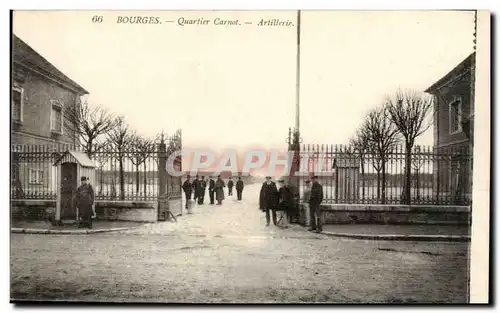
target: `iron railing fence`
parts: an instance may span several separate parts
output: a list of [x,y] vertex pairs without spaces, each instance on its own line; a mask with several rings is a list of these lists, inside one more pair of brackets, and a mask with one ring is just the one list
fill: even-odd
[[[126,200],[130,201],[139,200],[152,201],[157,199],[159,192],[159,165],[160,159],[166,162],[171,154],[181,149],[180,135],[166,138],[164,155],[159,149],[160,145],[156,144],[147,149],[139,150],[129,147],[120,151],[113,149],[102,149],[91,154],[90,159],[94,161],[95,169],[91,182],[94,188],[96,200]],[[57,181],[58,169],[55,162],[68,150],[84,152],[80,146],[63,144],[55,145],[13,145],[11,152],[11,199],[26,199],[55,200],[57,195]],[[181,196],[181,178],[173,177],[164,172],[166,179],[166,193],[170,196]]]
[[467,146],[443,148],[436,148],[425,146],[415,146],[408,155],[403,146],[397,146],[392,149],[378,153],[370,149],[356,149],[352,146],[342,145],[317,145],[303,144],[300,149],[300,167],[302,175],[297,176],[301,199],[305,180],[314,173],[318,178],[319,182],[323,185],[324,203],[396,204],[469,205],[472,197],[472,157]]

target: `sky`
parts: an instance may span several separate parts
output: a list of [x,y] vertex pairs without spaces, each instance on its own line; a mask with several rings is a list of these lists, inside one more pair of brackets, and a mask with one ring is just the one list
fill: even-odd
[[[214,149],[236,148],[242,151],[250,147],[284,149],[288,130],[295,122],[296,86],[296,11],[123,11],[16,11],[13,20],[13,32],[67,75],[90,92],[87,101],[126,117],[126,121],[139,133],[146,136],[153,136],[161,131],[172,133],[180,127],[183,132],[183,147]],[[423,91],[448,72],[470,54],[473,48],[473,13],[464,11],[302,11],[300,65],[300,127],[303,143],[326,144],[344,144],[353,135],[367,113],[400,87]],[[179,19],[239,19],[241,26],[192,25],[179,26]],[[163,24],[117,24],[118,16],[157,16]],[[288,27],[257,26],[261,19],[277,19],[295,24]],[[416,141],[420,144],[432,145],[432,128]],[[92,23],[92,16],[103,16],[102,23]]]

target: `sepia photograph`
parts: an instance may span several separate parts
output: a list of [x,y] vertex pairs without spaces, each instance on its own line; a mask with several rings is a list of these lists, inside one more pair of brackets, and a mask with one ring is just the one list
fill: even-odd
[[480,238],[489,238],[490,122],[490,12],[478,10],[381,11],[290,10],[258,11],[100,11],[12,10],[11,15],[10,52],[10,303],[273,304],[466,304],[481,300],[476,291],[487,292],[488,267],[476,260],[488,259],[489,244]]

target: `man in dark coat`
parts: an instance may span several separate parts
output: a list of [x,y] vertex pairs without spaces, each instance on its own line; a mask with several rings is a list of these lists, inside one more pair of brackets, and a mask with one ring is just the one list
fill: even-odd
[[193,199],[196,203],[196,201],[199,197],[199,177],[197,174],[196,176],[192,183],[192,188],[194,196],[193,195]]
[[77,189],[76,196],[76,205],[78,209],[80,219],[81,217],[82,222],[78,223],[80,228],[82,224],[87,224],[88,228],[92,228],[92,218],[94,214],[93,210],[94,198],[94,191],[91,185],[87,182],[87,177],[83,176],[81,179],[81,186]]
[[217,203],[218,205],[222,205],[222,201],[225,199],[224,194],[224,190],[225,184],[220,175],[219,175],[217,180],[215,184],[215,190]]
[[279,195],[279,199],[278,210],[282,212],[281,220],[282,226],[287,227],[289,222],[289,217],[293,209],[294,197],[293,193],[287,180],[280,180],[281,186],[278,191]]
[[204,203],[204,198],[207,184],[204,178],[204,176],[202,176],[201,179],[198,184],[197,189],[198,187],[198,204],[200,204],[200,205]]
[[279,197],[277,188],[275,183],[272,181],[270,176],[267,176],[266,179],[261,188],[260,195],[260,209],[266,212],[266,226],[269,226],[270,222],[270,213],[272,212],[273,225],[277,225],[276,209],[278,204]]
[[209,181],[209,190],[210,204],[214,204],[215,192],[215,182],[212,176]]
[[237,198],[238,200],[242,200],[242,193],[244,188],[244,184],[240,177],[238,177],[238,179],[236,183]]
[[233,192],[232,191],[234,184],[234,183],[231,177],[230,177],[227,185],[228,189],[228,196],[232,196]]
[[192,192],[192,185],[190,181],[190,176],[188,175],[184,183],[183,184],[182,188],[185,194],[186,202],[185,208],[187,209],[188,207],[188,202],[190,201]]
[[317,176],[312,176],[312,183],[310,193],[309,203],[311,224],[310,231],[316,230],[318,233],[322,231],[322,216],[321,212],[320,205],[323,200],[323,188],[321,184],[317,180]]

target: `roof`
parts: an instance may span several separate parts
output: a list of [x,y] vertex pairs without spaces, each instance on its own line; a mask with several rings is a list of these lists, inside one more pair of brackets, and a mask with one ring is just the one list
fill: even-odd
[[79,92],[84,94],[88,94],[88,91],[67,76],[58,69],[21,39],[15,35],[13,35],[12,46],[12,55],[13,61],[29,67],[42,73],[48,76],[64,83],[70,86]]
[[444,76],[424,91],[431,94],[439,89],[454,78],[464,73],[472,68],[474,64],[475,60],[475,51],[471,54]]
[[333,168],[359,168],[360,166],[360,160],[356,158],[337,158],[339,157],[335,158],[333,164]]
[[84,167],[92,167],[92,168],[96,167],[94,161],[89,158],[85,153],[77,151],[72,151],[68,150],[62,154],[56,161],[54,165],[65,162],[75,162],[79,164]]

